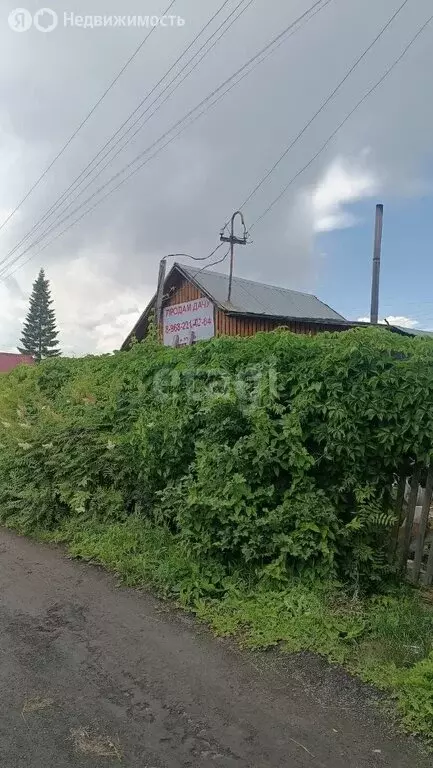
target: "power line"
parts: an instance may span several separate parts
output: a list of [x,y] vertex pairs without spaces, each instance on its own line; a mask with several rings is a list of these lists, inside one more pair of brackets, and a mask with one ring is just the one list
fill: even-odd
[[[233,84],[224,92],[217,97],[211,105],[203,110],[188,123],[181,128],[178,132],[137,168],[110,190],[92,206],[58,233],[39,249],[35,254],[31,254],[22,264],[16,266],[9,274],[4,275],[9,266],[3,267],[0,273],[0,278],[6,279],[12,276],[17,271],[42,252],[47,248],[76,224],[95,209],[110,195],[115,191],[133,175],[137,172],[169,144],[178,137],[181,133],[210,109],[245,77],[250,73],[246,72],[237,82]],[[29,246],[20,254],[15,258],[14,263],[17,263],[19,259],[31,250],[40,241],[36,241]],[[222,246],[221,242],[217,247],[206,259],[210,257]],[[14,265],[10,263],[9,267]]]
[[246,198],[240,207],[241,210],[253,197],[266,181],[273,173],[290,151],[297,143],[314,121],[332,100],[350,76],[371,50],[399,14],[407,4],[409,0],[405,0],[381,29],[373,40],[357,59],[337,85],[321,105],[279,157],[270,170],[265,173],[265,174]]
[[[192,258],[196,261],[205,261],[212,257],[223,245],[222,241],[213,249],[213,251],[205,257],[189,257]],[[204,265],[207,266],[211,266],[209,265]]]
[[[210,105],[204,108],[201,112],[196,115],[187,123],[172,137],[164,144],[155,151],[155,153],[148,158],[122,180],[113,188],[104,194],[95,204],[85,211],[76,219],[69,224],[62,230],[53,237],[34,254],[31,254],[22,264],[18,264],[9,274],[5,275],[8,269],[19,261],[19,259],[27,253],[44,238],[44,236],[38,241],[34,242],[18,255],[12,263],[2,268],[0,272],[0,278],[6,279],[12,276],[19,269],[25,266],[28,262],[41,253],[70,229],[99,206],[102,202],[149,162],[185,130],[197,120],[211,109],[230,91],[254,69],[252,69],[242,75],[240,79],[234,83],[214,100]],[[269,53],[260,61],[262,61],[269,55]],[[215,251],[222,245],[220,243]]]
[[[32,243],[9,264],[3,267],[0,277],[33,247],[39,243],[66,220],[70,218],[120,176],[133,167],[142,157],[148,153],[174,130],[192,116],[204,105],[202,112],[194,116],[191,121],[180,130],[151,156],[136,168],[131,170],[129,174],[107,193],[94,205],[59,233],[37,252],[37,255],[72,226],[77,223],[95,208],[109,195],[117,189],[128,179],[137,172],[151,159],[180,134],[187,127],[211,108],[246,76],[249,74],[284,42],[294,34],[319,11],[329,4],[331,0],[322,1],[318,0],[305,12],[292,22],[256,54],[178,121],[160,137],[105,183],[66,217],[43,233],[39,239]],[[219,95],[209,106],[204,106],[217,94]],[[223,88],[230,83],[229,88],[222,92]],[[8,277],[15,273],[15,269],[8,275]],[[22,266],[31,259],[27,259]],[[243,75],[235,81],[240,74]]]
[[[179,121],[166,132],[161,136],[141,153],[127,166],[120,171],[113,177],[106,182],[106,184],[110,184],[113,181],[124,172],[131,166],[140,159],[143,155],[148,153],[173,130],[176,128],[179,123],[188,118],[190,114],[201,107],[204,102],[208,99],[212,98],[216,91],[214,91],[204,100],[188,113]],[[64,214],[70,207],[73,202],[80,197],[83,193],[96,179],[105,169],[117,156],[130,141],[131,141],[141,128],[136,131],[117,153],[112,157],[110,161],[108,161],[93,179],[89,184],[87,184],[85,188],[80,191],[68,205],[60,214],[49,226],[42,237],[46,236],[48,234],[53,231],[54,223],[58,221],[60,226],[67,218],[61,218]],[[33,227],[10,252],[4,257],[0,263],[0,265],[4,263],[6,267],[6,263],[10,258],[19,248],[35,231],[41,227],[45,220],[48,216],[49,211],[42,219],[42,220]],[[322,4],[323,0],[319,0],[315,2],[311,8],[292,24],[277,37],[283,38],[288,29],[290,29],[311,12],[317,6],[321,5],[321,7],[316,9],[315,13],[310,16],[307,20],[308,20],[320,10],[332,1],[330,0],[325,0],[325,4]],[[230,28],[228,27],[213,44],[209,50],[200,58],[189,72],[182,79],[178,84],[159,105],[147,119],[145,122],[150,119],[157,110],[162,106],[181,83],[193,70],[200,62],[204,57],[218,41],[226,31]],[[103,184],[94,194],[81,203],[81,207],[85,205],[105,187]],[[230,25],[231,26],[241,14],[251,4],[251,0],[248,4],[238,15],[235,20],[234,18]],[[219,88],[223,88],[227,82],[229,82],[231,78],[220,85]],[[69,214],[69,217],[74,215],[75,212],[79,209],[77,208]],[[235,78],[242,68],[232,75],[232,78]],[[234,11],[245,1],[243,0],[235,7]],[[221,27],[225,22],[226,24],[227,18],[219,28],[215,31],[218,32]],[[34,242],[37,244],[41,241],[41,237]],[[213,35],[206,41],[204,45],[211,39]],[[246,67],[250,64],[251,60],[244,66]],[[202,46],[197,53],[198,53],[202,50],[203,46]],[[165,92],[163,91],[160,95],[156,100]],[[261,52],[256,55],[260,56]],[[194,58],[196,54],[195,54],[190,61]],[[52,206],[51,210],[56,206]],[[271,45],[275,41],[272,41]],[[113,149],[114,147],[110,148]]]
[[217,247],[209,254],[203,257],[198,257],[185,253],[177,253],[167,254],[163,259],[173,258],[184,257],[191,259],[194,261],[206,261],[210,258],[222,247],[223,243],[219,243]]
[[222,247],[223,243],[221,241],[211,253],[203,257],[199,257],[193,256],[189,254],[183,253],[179,253],[167,254],[163,259],[173,258],[184,257],[191,259],[194,261],[206,261],[210,258]]
[[331,141],[344,125],[357,110],[384,81],[404,57],[411,47],[433,19],[433,14],[419,29],[399,55],[379,79],[362,97],[339,124],[333,131],[315,154],[290,180],[278,195],[253,223],[250,228],[251,231],[270,211],[283,196],[298,177],[305,172],[327,147]]
[[[215,40],[212,44],[194,64],[189,70],[143,122],[121,146],[102,168],[96,173],[90,181],[68,205],[62,213],[66,211],[74,201],[83,194],[113,161],[117,158],[161,107],[170,99],[173,94],[198,66],[201,62],[211,51],[239,18],[252,4],[256,0],[248,0],[247,4],[241,9],[237,15]],[[234,13],[246,0],[241,0],[229,16],[220,25],[217,29],[205,42],[146,109],[132,124],[128,130],[115,142],[111,148],[91,170],[84,177],[80,183],[76,188],[77,189],[88,176],[92,174],[101,163],[126,136],[161,97],[189,65]]]
[[[70,202],[58,216],[48,225],[48,229],[37,239],[29,247],[39,243],[48,234],[72,216],[84,205],[85,205],[105,187],[104,185],[92,195],[71,212],[68,216],[63,216],[71,206],[93,183],[123,150],[140,130],[143,126],[168,99],[176,89],[180,86],[183,81],[198,65],[201,61],[212,49],[216,44],[235,22],[248,8],[255,0],[248,0],[247,5],[242,8],[238,14],[222,32],[209,48],[193,66],[176,86],[172,89],[168,95],[149,116],[145,122],[123,145],[115,154],[90,181]],[[0,265],[8,266],[7,263],[10,259],[10,258],[30,236],[38,230],[50,216],[49,217],[49,211],[42,219],[41,221],[34,226],[6,256],[0,261]],[[174,78],[169,85],[174,81],[195,57],[212,38],[224,25],[228,20],[245,1],[246,0],[240,0],[240,1],[235,8],[216,30],[205,42],[197,52]],[[198,34],[195,39],[196,40],[226,4],[227,0],[226,1],[207,24],[202,29]],[[146,153],[159,143],[170,131],[168,131],[145,150]],[[114,177],[106,182],[107,185],[118,176],[122,174],[123,170],[122,170]],[[122,138],[108,151],[104,157],[106,157],[119,142]],[[150,106],[157,101],[167,88],[162,91],[162,92],[152,103]],[[86,176],[90,175],[97,166],[94,167]],[[131,127],[132,128],[137,122],[136,120]],[[51,207],[50,211],[52,211],[55,206]],[[144,153],[140,153],[140,158]],[[63,204],[61,201],[59,205]],[[156,155],[152,155],[153,158]],[[142,103],[146,100],[144,99]]]
[[[221,263],[225,261],[228,256],[230,252],[229,248],[225,253],[223,257],[209,264],[206,264],[196,272],[195,272],[193,276],[194,278],[200,273],[204,270]],[[205,258],[210,258],[211,254],[207,257]],[[223,245],[221,242],[219,247]],[[215,249],[214,253],[217,249]]]
[[[10,256],[44,224],[66,201],[101,164],[144,116],[176,80],[208,43],[227,22],[236,11],[246,0],[241,0],[219,26],[182,68],[171,80],[148,106],[146,110],[139,115],[126,131],[122,130],[137,113],[154,92],[181,60],[224,8],[230,0],[225,1],[202,28],[173,64],[169,68],[117,130],[68,187],[45,213],[16,245],[0,262],[1,265],[6,262]],[[170,92],[168,96],[156,107],[145,121],[122,146],[119,150],[72,200],[60,215],[63,215],[66,211],[103,172],[133,139],[142,128],[148,122],[192,72],[223,36],[255,0],[249,0],[248,4],[242,9],[236,17],[214,42],[211,46]],[[120,136],[114,144],[109,146],[120,133]],[[102,155],[101,159],[94,165],[95,161]],[[107,147],[110,147],[107,151],[103,154]]]
[[[120,70],[97,101],[54,158],[30,188],[26,194],[13,210],[0,225],[0,231],[6,225],[17,212],[32,193],[39,185],[57,161],[63,154],[89,120],[132,62],[137,56],[149,38],[157,27],[152,27],[151,29],[138,46],[133,53]],[[162,15],[166,15],[177,0],[172,0],[169,4]]]

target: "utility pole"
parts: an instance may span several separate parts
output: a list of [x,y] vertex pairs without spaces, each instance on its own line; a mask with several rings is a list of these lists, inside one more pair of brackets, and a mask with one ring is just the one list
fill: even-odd
[[[229,236],[224,235],[225,227],[223,229],[220,234],[220,240],[223,242],[230,242],[230,264],[229,279],[228,296],[227,301],[230,302],[231,298],[234,260],[234,244],[243,245],[247,244],[247,232],[243,215],[241,211],[235,211],[231,218],[231,227]],[[235,220],[237,216],[239,216],[243,227],[243,237],[238,237],[234,235],[234,228]]]
[[379,302],[379,288],[380,266],[382,235],[383,219],[383,204],[376,204],[376,210],[373,257],[372,278],[371,303],[370,320],[371,324],[378,324]]

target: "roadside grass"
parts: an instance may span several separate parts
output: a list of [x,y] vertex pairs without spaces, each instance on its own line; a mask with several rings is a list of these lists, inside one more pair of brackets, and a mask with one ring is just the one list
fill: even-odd
[[[65,544],[72,556],[101,564],[120,576],[126,585],[152,587],[162,596],[174,599],[182,606],[191,610],[218,635],[235,637],[242,646],[258,649],[278,646],[285,652],[308,650],[325,656],[330,662],[342,664],[348,671],[384,690],[395,700],[404,728],[411,733],[424,736],[433,744],[433,609],[422,600],[421,592],[403,586],[380,596],[356,599],[347,594],[342,585],[294,578],[282,586],[250,573],[228,573],[223,567],[211,561],[196,560],[186,554],[178,540],[166,529],[153,526],[135,517],[123,522],[107,524],[83,519],[69,519],[55,531],[20,529],[41,540]],[[17,521],[8,520],[9,526],[21,529]]]

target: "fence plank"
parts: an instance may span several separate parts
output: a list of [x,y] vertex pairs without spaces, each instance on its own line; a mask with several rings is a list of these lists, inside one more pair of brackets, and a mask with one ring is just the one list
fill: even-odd
[[428,559],[426,570],[426,578],[425,582],[427,586],[431,586],[433,579],[433,540],[430,545],[430,549]]
[[395,526],[391,535],[390,548],[389,552],[390,554],[390,561],[393,562],[395,561],[399,538],[400,528],[403,522],[404,514],[404,496],[406,484],[406,475],[402,474],[399,478],[394,509],[396,518]]
[[402,545],[400,564],[403,571],[407,568],[407,563],[410,546],[410,542],[414,518],[418,495],[420,471],[415,469],[411,479],[410,488],[405,525],[403,547]]
[[419,578],[424,550],[425,535],[429,518],[430,508],[433,492],[433,464],[431,464],[428,471],[420,521],[418,538],[417,540],[412,577],[415,584],[417,583]]

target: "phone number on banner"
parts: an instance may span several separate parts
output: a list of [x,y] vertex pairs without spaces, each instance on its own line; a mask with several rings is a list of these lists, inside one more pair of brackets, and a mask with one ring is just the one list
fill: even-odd
[[208,326],[213,324],[213,319],[210,317],[205,317],[201,318],[199,317],[192,320],[188,320],[177,323],[169,324],[165,325],[165,332],[168,334],[173,333],[177,333],[188,330],[193,330],[197,328],[204,327]]

